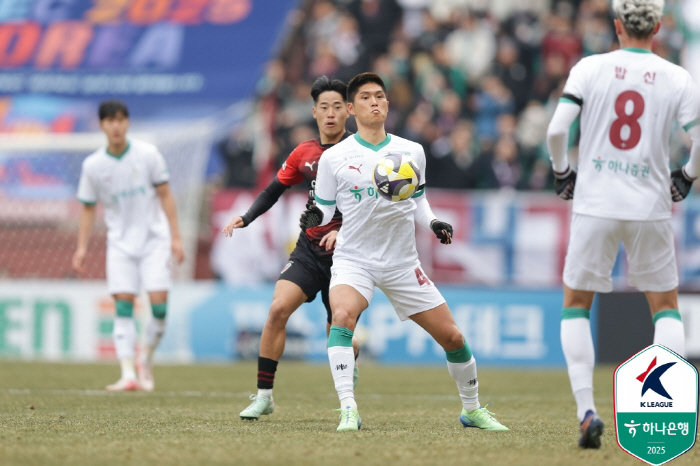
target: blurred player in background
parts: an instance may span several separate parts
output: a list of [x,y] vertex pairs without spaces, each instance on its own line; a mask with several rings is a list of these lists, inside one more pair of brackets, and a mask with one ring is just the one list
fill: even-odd
[[[614,0],[615,26],[622,50],[583,58],[572,70],[548,130],[547,143],[556,177],[555,188],[561,198],[574,200],[571,233],[563,276],[564,296],[561,325],[561,339],[573,392],[576,400],[581,433],[579,447],[599,449],[604,425],[597,415],[593,398],[593,370],[595,358],[589,319],[594,292],[612,292],[611,272],[621,241],[625,248],[629,265],[629,283],[646,294],[655,328],[654,341],[683,355],[685,350],[683,325],[677,303],[678,280],[671,220],[671,203],[685,198],[700,170],[700,98],[695,84],[687,71],[651,53],[653,35],[659,31],[664,0]],[[669,141],[674,119],[681,124],[693,141],[689,162],[682,168],[669,173]],[[568,129],[580,112],[581,116],[581,137],[579,146],[578,175],[569,165],[567,158]]]
[[[105,388],[109,391],[153,390],[152,356],[164,332],[168,292],[171,285],[172,254],[179,264],[185,259],[179,231],[175,201],[169,187],[169,175],[164,158],[155,146],[141,141],[127,139],[126,135],[129,125],[129,113],[125,103],[115,100],[102,102],[99,108],[100,127],[107,137],[108,145],[91,154],[83,162],[77,196],[84,206],[81,213],[77,248],[72,259],[72,266],[80,273],[84,272],[88,241],[94,221],[97,201],[103,202],[107,231],[107,245],[106,272],[109,291],[115,299],[116,311],[113,334],[117,356],[121,365],[121,377],[117,382]],[[142,286],[148,293],[153,315],[146,328],[146,345],[139,362],[137,379],[135,359],[136,331],[133,315],[134,301]]]
[[[320,291],[327,313],[327,329],[330,328],[331,316],[328,294],[333,252],[342,220],[341,212],[334,210],[331,221],[322,227],[310,228],[300,234],[295,248],[280,275],[275,287],[272,304],[261,336],[257,378],[258,393],[251,396],[252,403],[240,413],[241,419],[256,420],[262,415],[271,414],[275,408],[272,392],[276,370],[284,350],[286,335],[286,325],[292,313],[305,302],[312,302]],[[245,227],[272,207],[288,188],[306,181],[309,186],[309,196],[312,200],[319,160],[323,152],[348,136],[345,126],[348,116],[346,104],[346,84],[339,80],[322,76],[313,83],[311,94],[315,104],[311,110],[319,128],[320,138],[304,142],[295,148],[279,170],[275,178],[258,196],[246,214],[233,218],[223,229],[224,235],[230,237],[235,229]],[[354,358],[358,355],[359,347],[354,341]],[[355,370],[353,377],[356,384],[358,375]]]
[[435,218],[421,186],[411,199],[394,203],[374,194],[373,170],[379,160],[389,153],[409,155],[419,168],[424,184],[426,163],[424,151],[420,144],[386,133],[384,126],[388,111],[385,83],[375,73],[363,73],[354,77],[347,86],[348,111],[356,118],[358,133],[326,151],[320,159],[315,194],[315,204],[310,205],[301,217],[301,228],[311,228],[331,223],[337,210],[343,212],[343,224],[339,234],[332,270],[330,299],[333,315],[328,344],[329,361],[340,403],[340,422],[337,431],[355,431],[360,429],[361,421],[354,396],[352,376],[354,365],[352,339],[356,321],[370,303],[376,286],[386,294],[401,320],[411,319],[427,331],[445,349],[449,373],[457,384],[463,406],[460,420],[465,427],[476,427],[488,430],[509,430],[496,420],[488,410],[479,405],[476,364],[466,340],[457,326],[443,297],[421,268],[416,248],[415,222],[432,229],[444,245],[451,242],[452,226]]

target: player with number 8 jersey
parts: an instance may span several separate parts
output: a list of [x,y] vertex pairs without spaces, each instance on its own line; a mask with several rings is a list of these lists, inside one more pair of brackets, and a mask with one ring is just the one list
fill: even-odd
[[[693,180],[700,175],[700,92],[687,71],[651,53],[653,37],[659,30],[664,0],[613,0],[614,22],[621,50],[584,58],[572,69],[547,133],[547,143],[555,175],[555,191],[565,200],[573,199],[572,225],[563,274],[564,300],[561,316],[561,340],[580,423],[579,447],[600,448],[604,424],[597,416],[593,398],[593,370],[595,358],[589,319],[595,292],[612,292],[611,272],[622,243],[626,252],[629,284],[646,293],[655,329],[654,343],[664,345],[682,356],[684,352],[684,331],[677,299],[678,278],[671,221],[671,202],[682,200],[690,190]],[[670,143],[674,122],[678,122],[693,140],[689,162],[682,168],[670,172]],[[570,167],[567,158],[569,126],[581,114],[581,131],[577,172]]]

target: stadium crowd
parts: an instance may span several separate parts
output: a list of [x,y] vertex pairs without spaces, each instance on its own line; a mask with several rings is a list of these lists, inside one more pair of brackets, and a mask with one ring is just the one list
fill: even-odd
[[[311,110],[310,85],[316,77],[324,74],[346,80],[368,69],[381,75],[387,84],[391,108],[386,130],[423,144],[428,162],[428,186],[457,189],[550,189],[553,180],[544,141],[547,126],[571,67],[583,56],[611,51],[618,47],[609,0],[308,0],[295,11],[278,58],[270,62],[257,87],[257,107],[254,131],[239,130],[220,145],[228,164],[225,186],[251,186],[251,180],[274,173],[297,143],[317,136]],[[654,46],[655,54],[679,64],[684,40],[680,0],[666,0],[666,13]],[[688,154],[682,138],[672,148],[673,163],[679,166]],[[252,142],[262,129],[273,136],[265,147],[255,147]]]

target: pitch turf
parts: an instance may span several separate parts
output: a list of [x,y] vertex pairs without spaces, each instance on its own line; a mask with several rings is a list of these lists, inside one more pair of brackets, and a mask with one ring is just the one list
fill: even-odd
[[[0,465],[206,465],[210,464],[241,465],[475,465],[637,465],[642,463],[623,452],[616,444],[613,431],[611,366],[596,370],[596,404],[606,424],[602,450],[586,452],[575,447],[578,436],[574,405],[565,371],[522,371],[480,370],[481,403],[494,402],[489,408],[512,431],[501,433],[462,428],[458,420],[460,405],[454,384],[444,367],[391,367],[363,364],[357,396],[364,427],[358,433],[335,433],[337,400],[327,364],[314,365],[284,361],[279,367],[275,390],[276,412],[257,421],[241,421],[237,415],[248,403],[248,391],[254,391],[256,367],[252,363],[188,366],[156,366],[155,373],[157,385],[155,393],[106,394],[102,389],[117,378],[116,365],[76,365],[0,362]],[[671,463],[678,465],[700,465],[700,448],[695,448]]]

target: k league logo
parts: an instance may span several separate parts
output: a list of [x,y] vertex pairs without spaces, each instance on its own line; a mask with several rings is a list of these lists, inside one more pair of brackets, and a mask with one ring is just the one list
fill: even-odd
[[614,399],[616,435],[619,446],[625,451],[643,461],[653,465],[661,465],[685,453],[695,444],[698,414],[698,373],[694,366],[676,353],[661,345],[652,345],[639,352],[616,368],[614,379]]

